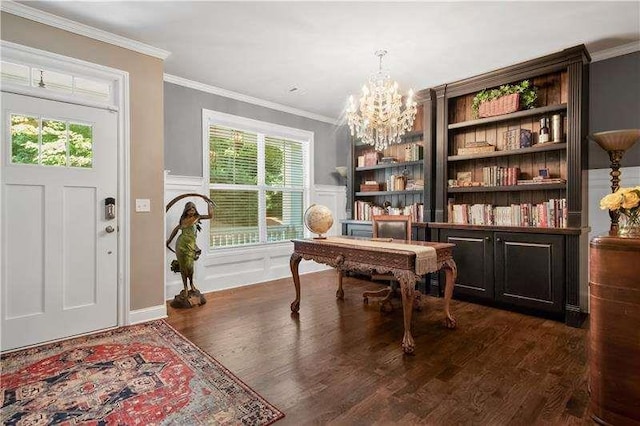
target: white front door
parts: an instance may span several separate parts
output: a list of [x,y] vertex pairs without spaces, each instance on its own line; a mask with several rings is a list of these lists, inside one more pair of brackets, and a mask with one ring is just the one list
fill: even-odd
[[1,230],[1,347],[3,351],[110,327],[117,325],[118,219],[105,216],[105,199],[117,196],[117,113],[99,109],[2,92]]

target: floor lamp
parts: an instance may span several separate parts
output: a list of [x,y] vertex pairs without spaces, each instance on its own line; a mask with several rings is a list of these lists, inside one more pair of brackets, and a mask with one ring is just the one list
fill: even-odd
[[[608,153],[610,159],[611,177],[611,187],[612,193],[618,191],[621,172],[619,171],[620,167],[620,162],[625,152],[631,148],[640,138],[640,129],[626,129],[624,130],[615,130],[595,133],[590,136],[600,147]],[[610,210],[609,213],[611,222],[609,235],[616,235],[618,231],[619,212]]]
[[349,190],[348,183],[349,185],[348,172],[348,168],[345,166],[337,166],[335,169],[339,176],[341,180],[344,179],[345,186],[346,190],[345,205],[345,210],[346,218],[349,219],[351,218],[350,202],[349,197]]

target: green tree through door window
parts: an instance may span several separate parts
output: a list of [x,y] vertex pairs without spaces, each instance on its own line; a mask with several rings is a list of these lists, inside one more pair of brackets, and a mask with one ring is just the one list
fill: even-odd
[[75,123],[58,119],[24,115],[11,114],[11,162],[15,164],[32,164],[37,165],[88,168],[92,168],[93,148],[93,127],[89,124]]

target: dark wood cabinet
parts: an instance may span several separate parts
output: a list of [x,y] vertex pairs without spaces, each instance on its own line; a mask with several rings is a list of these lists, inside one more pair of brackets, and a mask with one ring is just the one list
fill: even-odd
[[[342,229],[342,235],[350,236],[371,238],[373,236],[372,223],[369,221],[347,220],[341,221]],[[412,235],[411,239],[415,241],[429,241],[426,224],[422,223],[412,224]]]
[[373,238],[373,231],[371,222],[348,220],[344,220],[346,221],[342,221],[342,235],[360,237]]
[[[566,307],[567,293],[577,282],[567,285],[568,280],[572,279],[565,265],[567,260],[566,251],[575,235],[580,233],[580,229],[564,229],[561,234],[554,233],[546,234],[544,229],[538,229],[533,233],[521,228],[517,232],[498,227],[477,227],[462,229],[453,224],[441,224],[433,223],[431,233],[432,241],[447,242],[454,243],[453,256],[459,269],[453,296],[470,296],[475,300],[494,302],[500,306],[513,306],[546,313],[559,314],[563,313]],[[431,294],[439,294],[441,290],[437,275],[431,285]],[[568,312],[568,317],[573,318],[572,312]]]
[[463,294],[487,300],[494,300],[494,253],[492,232],[447,229],[441,231],[439,241],[452,243],[456,245],[453,250],[453,256],[458,268],[458,273],[454,293],[458,295]]
[[494,234],[495,300],[524,307],[553,312],[561,313],[563,307],[564,267],[565,258],[564,253],[564,237],[560,235],[526,234],[498,232]]

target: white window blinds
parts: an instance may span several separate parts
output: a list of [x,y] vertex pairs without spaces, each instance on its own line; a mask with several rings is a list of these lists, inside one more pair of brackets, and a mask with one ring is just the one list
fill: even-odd
[[303,142],[269,136],[263,133],[256,133],[244,130],[214,125],[209,127],[210,195],[217,205],[211,225],[210,238],[211,247],[216,248],[284,241],[294,238],[301,238],[304,232],[302,219],[305,199],[306,156]]

